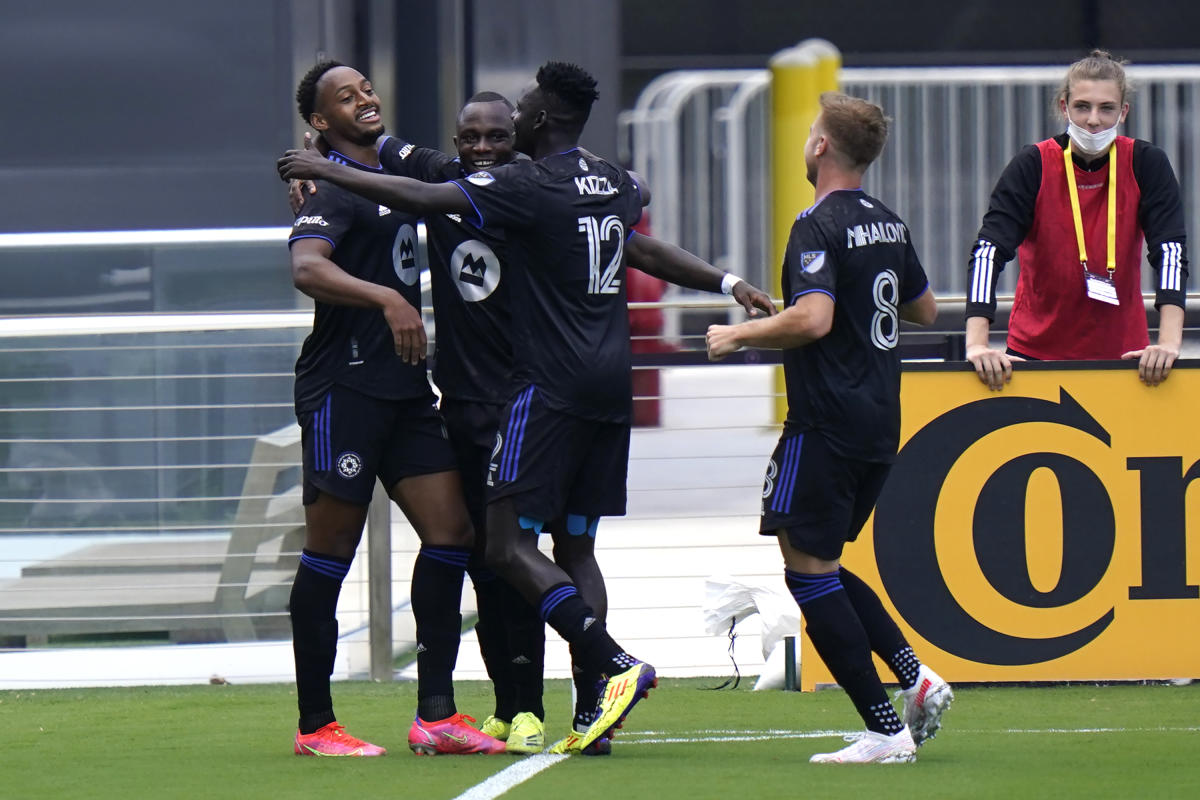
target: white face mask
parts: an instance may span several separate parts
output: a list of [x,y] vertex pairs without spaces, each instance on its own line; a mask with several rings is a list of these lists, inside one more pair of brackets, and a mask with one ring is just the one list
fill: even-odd
[[1094,133],[1092,133],[1068,120],[1067,132],[1073,145],[1073,149],[1086,155],[1096,156],[1107,152],[1117,135],[1117,128],[1119,123],[1111,128]]

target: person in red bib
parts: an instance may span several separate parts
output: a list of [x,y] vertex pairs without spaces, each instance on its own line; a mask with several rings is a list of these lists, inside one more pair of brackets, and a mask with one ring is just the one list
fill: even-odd
[[[1150,387],[1165,380],[1181,348],[1187,273],[1186,234],[1179,185],[1165,152],[1151,143],[1117,134],[1129,111],[1129,92],[1123,63],[1102,50],[1096,50],[1070,66],[1056,100],[1068,126],[1064,133],[1024,148],[1008,164],[994,188],[970,257],[970,281],[966,307],[966,355],[983,383],[997,391],[1011,379],[1013,360],[1077,360],[1138,359],[1138,377]],[[1006,352],[991,348],[988,341],[989,327],[995,316],[998,274],[1016,254],[1020,270],[1010,317]],[[1142,240],[1155,274],[1155,302],[1160,321],[1157,344],[1150,344],[1141,287]]]

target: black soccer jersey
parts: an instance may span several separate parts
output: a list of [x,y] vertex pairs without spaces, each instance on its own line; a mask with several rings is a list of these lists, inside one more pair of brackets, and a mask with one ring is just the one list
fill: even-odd
[[929,285],[905,224],[879,201],[859,190],[834,191],[799,216],[792,228],[784,260],[782,284],[786,303],[792,306],[802,295],[822,291],[836,301],[832,328],[826,336],[810,344],[784,351],[785,377],[789,409],[784,429],[788,432],[819,431],[838,455],[861,460],[883,462],[893,461],[898,444],[900,422],[898,336],[899,332],[898,305],[918,298]]
[[[318,408],[331,385],[340,384],[380,399],[402,399],[432,395],[424,364],[408,365],[396,353],[392,334],[380,310],[315,302],[313,331],[306,339],[296,364],[295,399],[297,414]],[[319,237],[333,244],[332,261],[352,276],[396,289],[418,311],[421,305],[416,219],[359,197],[335,185],[318,180],[318,192],[308,196],[302,213],[295,221],[288,245],[302,238]],[[329,158],[366,171],[382,171],[359,164],[331,150]]]
[[[443,395],[461,400],[502,404],[508,399],[512,366],[507,280],[502,280],[507,262],[503,230],[493,226],[483,230],[456,214],[435,214],[425,217],[436,330],[436,346],[432,377]],[[430,183],[465,177],[460,160],[426,148],[414,148],[389,138],[380,150],[381,163],[390,171],[400,172],[402,159],[414,164],[410,176]]]
[[631,415],[631,362],[625,280],[624,243],[641,214],[641,192],[625,171],[577,148],[531,162],[516,162],[457,180],[474,205],[480,228],[504,227],[509,261],[522,266],[507,273],[511,301],[514,386],[535,385],[550,408],[591,420],[628,423]]

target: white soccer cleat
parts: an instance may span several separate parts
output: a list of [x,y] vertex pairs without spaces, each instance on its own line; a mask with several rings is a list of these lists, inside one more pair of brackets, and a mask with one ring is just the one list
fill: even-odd
[[920,668],[916,683],[910,689],[898,691],[895,697],[902,702],[901,719],[910,729],[913,740],[917,746],[934,737],[941,726],[942,716],[955,698],[949,684],[924,664]]
[[885,764],[910,763],[916,760],[916,745],[907,726],[899,732],[891,736],[870,731],[848,737],[852,743],[837,752],[814,754],[810,759],[810,763],[828,763],[845,764],[874,763]]

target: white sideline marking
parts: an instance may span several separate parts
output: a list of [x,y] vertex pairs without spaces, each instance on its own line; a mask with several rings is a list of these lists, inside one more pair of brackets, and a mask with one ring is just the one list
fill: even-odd
[[493,800],[538,773],[569,757],[565,754],[538,754],[526,757],[457,796],[454,800]]
[[[648,744],[749,742],[777,739],[805,739],[849,736],[860,731],[823,730],[819,731],[769,730],[718,730],[699,730],[702,735],[689,737],[673,736],[666,731],[624,732],[619,738],[619,746]],[[569,757],[565,755],[538,754],[525,758],[459,795],[453,800],[493,800],[531,777]],[[1200,731],[1200,726],[1179,727],[1007,729],[1000,732],[1011,734],[1087,734],[1169,732],[1191,733]],[[989,730],[954,729],[957,733],[974,734],[997,732]]]

